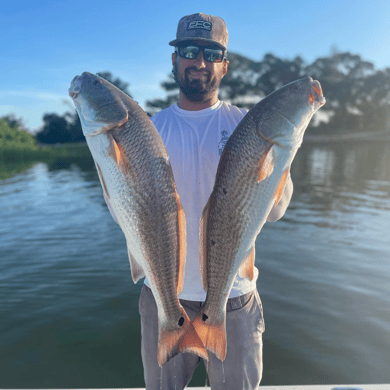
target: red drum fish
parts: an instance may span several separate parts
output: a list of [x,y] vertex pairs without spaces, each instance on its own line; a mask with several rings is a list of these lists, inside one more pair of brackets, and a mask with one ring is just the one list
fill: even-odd
[[325,102],[319,82],[307,77],[291,83],[270,94],[253,107],[244,117],[228,140],[220,158],[213,190],[203,211],[200,226],[200,262],[203,287],[207,293],[205,304],[195,318],[193,324],[205,347],[223,361],[227,351],[225,326],[226,312],[226,304],[236,275],[254,280],[255,240],[274,205],[279,203],[289,176],[290,166],[301,143],[308,124],[313,115]]
[[132,276],[134,283],[146,275],[157,304],[159,333],[157,360],[162,367],[169,359],[181,352],[191,352],[207,359],[207,353],[190,320],[178,299],[183,287],[186,252],[186,225],[184,212],[176,188],[172,170],[164,144],[155,127],[141,107],[126,94],[104,79],[85,71],[81,76],[77,76],[72,80],[69,93],[75,104],[86,140],[94,160],[100,180],[105,198],[114,217],[125,235]]

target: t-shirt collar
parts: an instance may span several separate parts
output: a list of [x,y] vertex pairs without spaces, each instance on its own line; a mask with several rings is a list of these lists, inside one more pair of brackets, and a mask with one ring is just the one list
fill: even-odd
[[215,104],[205,109],[195,111],[185,110],[180,108],[177,103],[172,106],[173,109],[177,114],[185,116],[202,116],[207,115],[218,109],[222,106],[222,101],[218,100]]

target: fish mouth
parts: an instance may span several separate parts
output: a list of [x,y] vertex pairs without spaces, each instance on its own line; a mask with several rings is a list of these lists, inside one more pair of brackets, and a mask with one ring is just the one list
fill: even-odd
[[72,99],[76,99],[78,96],[78,92],[76,92],[72,91],[70,88],[68,89],[69,95]]
[[81,90],[81,76],[77,75],[72,79],[70,87],[68,90],[69,95],[72,99],[76,99],[78,97],[79,93]]
[[93,75],[88,72],[84,72],[80,75],[77,75],[72,79],[70,87],[68,90],[69,95],[72,99],[76,99],[78,96],[81,90],[81,87],[83,80]]
[[319,106],[320,107],[326,103],[326,99],[324,98],[321,86],[319,82],[320,81],[314,80],[312,83],[309,98],[309,102],[318,104]]

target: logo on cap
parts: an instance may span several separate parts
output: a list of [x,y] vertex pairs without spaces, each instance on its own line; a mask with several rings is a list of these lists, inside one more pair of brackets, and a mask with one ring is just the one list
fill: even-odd
[[196,21],[193,21],[188,24],[187,30],[198,29],[202,29],[210,31],[212,30],[212,23],[206,21],[200,20]]

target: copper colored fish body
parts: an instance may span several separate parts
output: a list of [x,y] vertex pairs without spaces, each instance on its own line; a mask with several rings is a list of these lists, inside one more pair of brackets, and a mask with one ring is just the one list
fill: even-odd
[[157,304],[159,324],[159,338],[157,360],[160,366],[164,365],[169,359],[181,352],[191,352],[207,359],[207,354],[178,298],[183,286],[186,251],[185,215],[175,185],[171,166],[162,139],[146,114],[130,97],[105,80],[85,71],[81,76],[77,76],[73,79],[69,91],[78,112],[86,139],[97,169],[104,195],[113,216],[120,226],[126,238],[129,258],[134,283],[146,275]]
[[256,238],[265,222],[273,206],[279,202],[287,182],[292,161],[301,143],[306,128],[313,114],[325,103],[319,82],[308,77],[289,84],[269,95],[251,109],[236,128],[226,144],[218,166],[214,187],[202,215],[200,226],[200,258],[203,287],[207,292],[205,304],[195,318],[193,324],[205,347],[223,361],[227,352],[225,323],[226,313],[226,304],[235,278],[238,272],[239,277],[253,279],[255,256],[254,247]]

